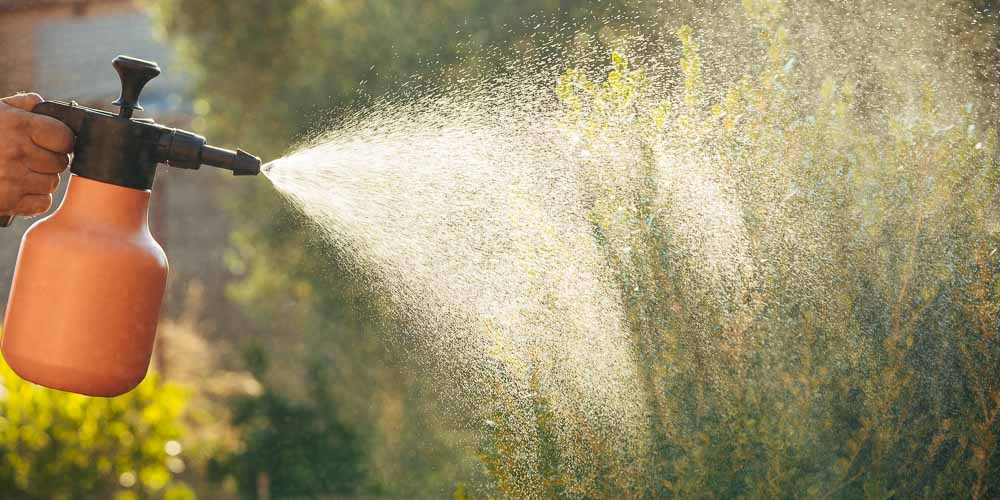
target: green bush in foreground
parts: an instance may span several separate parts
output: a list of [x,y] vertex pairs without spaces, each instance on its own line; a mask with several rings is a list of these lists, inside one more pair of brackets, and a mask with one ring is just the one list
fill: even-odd
[[[593,230],[617,278],[644,385],[652,444],[637,491],[616,486],[612,459],[596,450],[585,469],[560,467],[558,455],[543,451],[540,467],[546,479],[524,491],[507,459],[503,429],[484,452],[486,465],[505,494],[515,497],[552,494],[596,498],[628,496],[875,498],[953,497],[984,498],[1000,495],[1000,238],[1000,163],[996,132],[977,124],[973,103],[957,102],[931,82],[897,82],[915,98],[861,107],[855,82],[826,78],[817,89],[797,71],[788,30],[756,2],[746,2],[750,16],[758,16],[768,61],[759,72],[735,80],[715,103],[701,77],[702,63],[691,29],[676,32],[683,48],[679,85],[669,99],[653,93],[651,77],[616,52],[608,77],[595,81],[581,71],[568,70],[557,86],[567,133],[579,138]],[[715,182],[733,217],[706,198],[704,208],[727,223],[721,271],[712,273],[710,242],[695,240],[673,221],[684,213],[683,198],[665,185],[695,186]],[[680,165],[699,164],[703,181],[678,182]],[[548,431],[539,418],[539,443]]]
[[174,475],[184,470],[179,441],[182,435],[180,420],[186,404],[185,390],[175,384],[161,383],[153,372],[132,392],[114,399],[93,398],[42,388],[21,379],[0,359],[0,497],[11,500],[46,499],[115,498],[120,500],[158,498],[169,500],[194,499],[194,492]]

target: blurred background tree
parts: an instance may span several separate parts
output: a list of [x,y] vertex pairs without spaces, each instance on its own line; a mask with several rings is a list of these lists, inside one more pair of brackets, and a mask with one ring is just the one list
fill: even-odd
[[[328,383],[323,362],[317,359],[307,372],[309,396],[305,401],[294,401],[266,384],[262,394],[239,396],[232,401],[232,425],[245,437],[244,449],[225,456],[213,458],[209,470],[218,479],[235,478],[242,498],[262,498],[308,497],[319,495],[355,495],[367,489],[366,493],[376,492],[372,485],[366,484],[363,442],[361,436],[341,422],[328,389]],[[268,355],[258,348],[251,348],[245,355],[249,370],[257,378],[263,381],[267,370]]]

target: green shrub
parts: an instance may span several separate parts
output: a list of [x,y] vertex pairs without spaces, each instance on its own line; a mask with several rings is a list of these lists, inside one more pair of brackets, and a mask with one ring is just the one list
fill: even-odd
[[[618,280],[650,413],[649,432],[653,439],[643,491],[617,490],[611,476],[567,477],[557,464],[547,466],[548,484],[590,497],[644,496],[721,497],[984,497],[1000,495],[1000,316],[1000,238],[997,212],[1000,189],[997,136],[975,117],[975,103],[958,102],[931,82],[898,82],[915,97],[873,111],[858,104],[856,82],[827,77],[818,88],[797,72],[789,33],[764,2],[744,2],[760,24],[768,61],[758,72],[737,78],[714,100],[702,77],[702,61],[691,28],[676,32],[681,45],[680,78],[673,93],[653,92],[652,77],[616,52],[607,77],[595,80],[579,69],[567,71],[555,89],[564,107],[566,133],[579,138],[594,234]],[[484,461],[504,493],[516,497],[528,494],[504,479],[519,474],[505,458],[505,434],[500,430],[484,448]],[[595,452],[590,469],[597,470],[610,459]]]
[[46,499],[115,498],[122,499],[158,498],[180,500],[194,497],[193,491],[175,476],[183,470],[180,442],[183,434],[180,420],[186,404],[185,390],[175,384],[160,382],[153,372],[132,392],[114,399],[93,398],[51,390],[20,380],[4,362],[0,360],[0,495],[5,499]]

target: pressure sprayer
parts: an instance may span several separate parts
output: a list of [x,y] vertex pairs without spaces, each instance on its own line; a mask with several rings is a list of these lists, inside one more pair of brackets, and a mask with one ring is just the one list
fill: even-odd
[[197,169],[203,164],[230,170],[236,175],[257,175],[260,171],[260,159],[243,151],[231,151],[207,145],[205,139],[197,134],[156,124],[150,119],[131,118],[135,110],[142,110],[138,98],[144,86],[161,72],[157,63],[121,56],[112,62],[121,79],[121,96],[113,103],[119,107],[118,115],[69,103],[48,100],[37,105],[32,112],[59,119],[76,133],[68,190],[60,207],[50,216],[37,222],[26,232],[21,243],[2,332],[2,352],[9,366],[24,379],[48,387],[87,395],[109,397],[124,394],[143,381],[149,365],[168,269],[165,253],[151,235],[148,226],[148,208],[156,167],[161,163],[178,168]]

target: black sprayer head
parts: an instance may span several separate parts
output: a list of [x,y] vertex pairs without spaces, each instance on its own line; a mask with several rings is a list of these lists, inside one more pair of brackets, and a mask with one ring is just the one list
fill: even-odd
[[95,180],[137,189],[151,189],[157,163],[187,169],[199,169],[203,164],[231,170],[236,175],[257,175],[260,169],[260,159],[242,151],[235,152],[207,145],[204,137],[188,131],[161,126],[148,119],[132,119],[134,110],[142,110],[139,99],[142,90],[147,83],[160,74],[160,67],[154,62],[119,55],[112,63],[120,78],[122,89],[120,97],[113,103],[121,108],[117,115],[68,103],[52,101],[40,103],[33,111],[54,117],[61,120],[73,129],[77,135],[71,172]]
[[[156,124],[150,119],[132,119],[133,111],[143,109],[139,101],[140,92],[148,82],[161,73],[157,63],[118,55],[113,62],[113,66],[119,75],[122,87],[121,95],[113,104],[120,107],[118,115],[78,105],[74,102],[45,101],[34,107],[33,112],[59,119],[72,129],[76,136],[71,172],[82,177],[129,188],[145,190],[151,189],[157,165],[162,163],[173,167],[195,169],[207,165],[229,170],[238,176],[260,174],[261,159],[240,150],[232,151],[207,145],[205,138],[193,133]],[[0,227],[9,226],[11,218],[0,216]]]
[[236,176],[249,175],[259,175],[261,164],[260,159],[242,150],[233,151],[208,145],[203,137],[192,133],[177,129],[173,129],[168,133],[163,133],[160,137],[157,153],[160,162],[176,168],[197,169],[204,165],[216,167],[232,171]]

